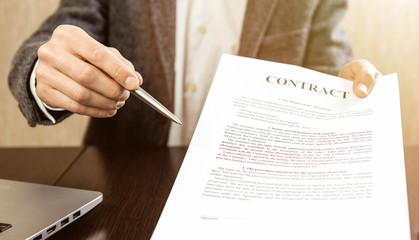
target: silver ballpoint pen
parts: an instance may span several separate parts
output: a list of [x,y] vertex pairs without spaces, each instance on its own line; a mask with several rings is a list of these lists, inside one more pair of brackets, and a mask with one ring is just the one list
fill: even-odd
[[131,91],[132,94],[157,111],[174,122],[180,125],[183,123],[172,113],[165,107],[153,97],[144,90],[139,87],[135,90]]

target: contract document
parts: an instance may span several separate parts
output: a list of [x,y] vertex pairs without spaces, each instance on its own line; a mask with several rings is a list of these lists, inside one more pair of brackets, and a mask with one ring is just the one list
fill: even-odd
[[153,235],[152,240],[169,239],[195,240],[210,239],[274,239],[297,240],[307,239],[332,240],[340,239],[361,240],[399,240],[410,239],[410,235],[397,74],[380,77],[369,97],[363,99],[356,97],[352,90],[353,82],[296,66],[228,55],[224,55],[221,60],[198,124],[181,168]]

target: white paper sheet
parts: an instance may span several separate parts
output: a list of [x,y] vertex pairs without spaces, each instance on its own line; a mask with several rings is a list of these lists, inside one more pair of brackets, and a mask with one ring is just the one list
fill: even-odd
[[299,67],[283,64],[240,57],[224,55],[221,61],[191,143],[171,193],[151,239],[319,239],[323,240],[350,239],[390,239],[410,239],[408,212],[397,76],[393,74],[379,79],[370,96],[364,99],[357,98],[352,91],[352,82]]

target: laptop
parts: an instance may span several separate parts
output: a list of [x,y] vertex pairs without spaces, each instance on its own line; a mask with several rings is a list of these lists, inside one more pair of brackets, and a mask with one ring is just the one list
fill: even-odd
[[99,204],[103,198],[102,193],[93,191],[75,189],[22,182],[0,179],[0,240],[11,240],[22,239],[37,240],[46,239],[82,216]]

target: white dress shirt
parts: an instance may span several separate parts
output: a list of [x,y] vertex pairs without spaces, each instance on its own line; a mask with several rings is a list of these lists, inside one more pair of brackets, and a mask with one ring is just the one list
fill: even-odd
[[[219,61],[222,54],[237,54],[238,52],[242,27],[247,0],[178,0],[176,10],[176,52],[174,65],[175,69],[175,105],[174,114],[182,120],[183,124],[180,126],[172,123],[169,134],[168,146],[187,146],[190,142],[215,73]],[[54,117],[45,109],[46,105],[37,97],[35,90],[35,67],[31,77],[30,87],[38,105],[48,119],[55,123]]]
[[176,12],[176,46],[175,69],[175,115],[181,118],[183,125],[181,126],[172,123],[168,143],[169,146],[180,146],[189,145],[214,76],[219,61],[222,54],[238,54],[241,32],[247,0],[178,0]]

